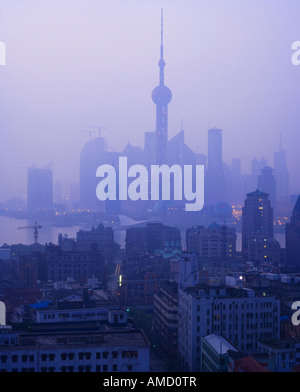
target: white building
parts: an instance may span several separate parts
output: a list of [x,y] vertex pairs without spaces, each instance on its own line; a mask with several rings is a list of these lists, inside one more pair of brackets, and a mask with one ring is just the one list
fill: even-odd
[[1,327],[0,336],[0,372],[145,372],[150,370],[149,343],[142,331],[136,329],[120,330],[115,330],[63,332],[37,332],[33,333],[21,332],[16,333],[9,326]]
[[256,296],[253,290],[243,288],[220,286],[202,286],[196,283],[192,285],[185,284],[192,276],[195,283],[196,267],[192,261],[184,260],[182,264],[181,272],[186,271],[186,275],[182,274],[179,286],[179,294],[178,305],[179,309],[178,330],[178,351],[180,364],[184,371],[201,371],[201,337],[215,333],[226,338],[236,346],[239,350],[250,353],[257,352],[259,340],[266,341],[280,339],[280,301],[273,297],[261,296]]

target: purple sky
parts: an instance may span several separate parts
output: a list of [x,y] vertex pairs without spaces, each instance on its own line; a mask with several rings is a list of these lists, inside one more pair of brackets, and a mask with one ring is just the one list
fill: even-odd
[[215,126],[223,129],[223,145],[224,161],[229,164],[232,158],[241,157],[243,173],[249,173],[252,157],[265,158],[273,166],[273,152],[278,149],[280,133],[288,156],[288,166],[291,176],[291,193],[300,193],[299,157],[300,135],[299,107],[300,95],[300,68],[291,64],[292,43],[300,39],[300,5],[299,0],[123,0],[0,0],[0,41],[5,42],[7,49],[7,65],[0,68],[0,202],[12,197],[26,196],[27,167],[33,164],[44,165],[53,162],[54,181],[63,181],[65,194],[70,184],[79,181],[79,156],[81,148],[88,139],[87,124],[107,127],[103,132],[110,146],[121,151],[129,140],[133,145],[144,145],[144,131],[153,131],[155,127],[155,107],[151,99],[151,92],[158,82],[158,66],[160,39],[160,8],[164,7],[165,35],[165,81],[172,91],[173,99],[169,106],[169,138],[179,131],[183,118],[187,144],[197,152],[207,154],[207,128]]

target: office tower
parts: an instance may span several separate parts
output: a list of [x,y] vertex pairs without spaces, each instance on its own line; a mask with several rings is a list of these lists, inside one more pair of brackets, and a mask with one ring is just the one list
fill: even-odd
[[256,185],[257,181],[257,178],[263,168],[267,165],[267,161],[263,158],[260,160],[256,159],[258,158],[253,158],[251,165],[251,175],[253,178]]
[[145,162],[147,166],[149,166],[154,163],[155,163],[156,159],[156,133],[154,132],[145,132],[144,137],[144,146]]
[[289,195],[289,174],[286,163],[286,154],[285,150],[282,149],[282,144],[280,139],[280,144],[278,152],[274,152],[274,173],[276,181],[276,193],[277,199],[282,198],[288,197]]
[[281,248],[279,242],[274,238],[272,238],[262,233],[262,234],[257,233],[249,236],[248,249],[248,260],[251,261],[278,266],[280,263],[280,253]]
[[126,245],[125,249],[127,258],[133,260],[139,260],[141,255],[148,253],[152,255],[155,253],[155,250],[160,249],[170,248],[175,249],[181,249],[181,236],[179,228],[166,226],[161,223],[147,223],[146,226],[140,227],[132,227],[126,230],[126,240],[125,238]]
[[207,258],[219,259],[223,261],[235,258],[236,252],[236,234],[235,229],[229,228],[224,225],[221,226],[213,222],[207,229],[202,226],[194,227],[187,230],[186,235],[186,242],[187,252],[196,252],[199,258]]
[[287,264],[293,267],[298,271],[300,271],[300,196],[299,196],[292,213],[292,216],[289,223],[286,224],[286,250]]
[[99,211],[105,211],[105,202],[98,200],[96,194],[96,190],[99,180],[96,176],[96,171],[99,166],[103,164],[109,164],[117,168],[118,166],[119,153],[108,151],[105,138],[100,136],[90,139],[83,147],[80,156],[80,207],[83,209],[89,209]]
[[241,203],[242,199],[242,188],[241,167],[241,159],[239,158],[233,158],[231,164],[231,187],[230,198],[230,202],[237,203]]
[[264,193],[257,189],[255,192],[249,193],[247,195],[247,199],[245,200],[245,204],[242,210],[242,250],[245,257],[249,256],[248,255],[248,247],[249,237],[258,234],[264,234],[269,238],[273,238],[273,209],[268,198],[268,194]]
[[243,187],[244,185],[243,192],[245,198],[248,192],[251,192],[257,188],[257,183],[259,174],[261,173],[261,169],[262,169],[267,165],[267,161],[263,158],[259,160],[255,157],[254,157],[251,163],[251,171],[250,175],[244,175],[244,180]]
[[56,181],[54,185],[54,201],[57,205],[58,204],[62,203],[62,185],[60,181]]
[[169,140],[168,145],[168,162],[170,166],[174,164],[182,165],[195,165],[196,158],[196,154],[185,144],[184,135],[184,130],[179,131],[174,137]]
[[32,212],[36,212],[40,210],[47,209],[51,208],[53,204],[53,180],[52,171],[49,169],[37,168],[33,167],[28,169],[27,196],[27,205],[28,211]]
[[226,198],[225,193],[225,177],[223,168],[222,153],[222,129],[213,128],[208,130],[208,160],[206,173],[205,178],[205,205],[215,205],[216,203],[225,201]]
[[270,166],[265,166],[261,171],[260,176],[259,174],[258,179],[257,188],[259,189],[263,192],[268,194],[269,195],[269,199],[273,208],[275,207],[276,201],[276,182],[275,178],[273,174],[273,170]]
[[153,90],[152,95],[152,99],[156,106],[156,164],[167,164],[167,155],[168,133],[168,105],[172,99],[172,95],[171,91],[164,83],[164,72],[165,62],[163,52],[163,9],[161,12],[161,41],[159,67],[159,85]]

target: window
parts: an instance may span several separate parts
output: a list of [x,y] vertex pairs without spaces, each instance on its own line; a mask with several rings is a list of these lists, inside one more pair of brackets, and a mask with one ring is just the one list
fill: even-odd
[[112,356],[114,359],[118,357],[118,352],[117,351],[113,351],[112,354]]
[[103,372],[107,372],[107,365],[103,365]]
[[78,355],[78,357],[81,361],[84,357],[84,353],[80,352]]
[[112,368],[113,371],[117,371],[117,365],[115,363],[113,366],[113,370]]
[[51,353],[50,355],[49,353],[49,359],[50,361],[54,361],[55,357],[55,354]]
[[106,350],[104,353],[103,351],[103,355],[102,353],[104,359],[107,359],[108,358],[108,354],[109,354]]

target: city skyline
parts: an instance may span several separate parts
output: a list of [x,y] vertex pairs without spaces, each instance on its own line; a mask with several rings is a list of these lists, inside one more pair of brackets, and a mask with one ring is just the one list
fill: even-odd
[[[242,173],[249,173],[252,157],[266,158],[268,165],[273,166],[273,153],[277,151],[281,134],[291,176],[291,193],[299,193],[300,185],[296,176],[297,158],[296,105],[297,89],[295,84],[298,69],[291,62],[291,43],[297,39],[295,12],[299,6],[293,1],[289,2],[290,8],[267,1],[238,7],[236,0],[226,4],[226,14],[219,1],[213,5],[191,1],[185,8],[182,1],[172,2],[166,1],[149,3],[130,1],[123,5],[118,1],[111,3],[90,1],[85,8],[77,1],[70,16],[67,4],[60,7],[60,17],[53,19],[59,3],[39,6],[30,2],[23,6],[2,4],[0,10],[5,17],[0,34],[7,47],[7,65],[1,69],[2,90],[0,94],[0,108],[2,129],[0,167],[3,184],[0,201],[5,201],[8,197],[25,197],[27,168],[33,164],[46,165],[53,161],[54,182],[59,181],[68,186],[79,181],[79,155],[92,129],[88,125],[106,127],[102,132],[110,147],[120,152],[129,141],[134,145],[143,146],[144,132],[155,132],[155,109],[151,100],[151,92],[157,81],[157,66],[160,26],[160,8],[164,8],[165,22],[164,53],[168,66],[166,82],[174,94],[169,110],[169,141],[181,128],[182,119],[188,146],[193,146],[195,152],[207,154],[207,130],[215,126],[223,129],[223,153],[226,164],[230,165],[231,159],[242,157]],[[220,35],[221,28],[230,16],[231,28]],[[271,36],[279,38],[277,46],[268,51]],[[279,29],[287,20],[291,20],[285,32]],[[259,17],[253,12],[269,9],[269,17],[259,11]],[[257,22],[255,33],[250,29],[255,17]],[[196,25],[203,15],[207,17],[205,23]],[[253,129],[257,130],[261,143],[257,143]],[[15,14],[19,24],[17,30],[12,18]],[[31,21],[30,12],[34,10],[35,19]],[[76,34],[79,21],[83,28]],[[104,24],[94,24],[98,17]],[[198,35],[205,27],[207,34]],[[98,11],[91,15],[91,6]],[[237,30],[241,33],[239,39],[235,35]],[[42,34],[36,39],[36,30]],[[103,52],[95,53],[98,46]],[[71,146],[66,154],[65,145]],[[27,16],[21,20],[21,12]],[[27,33],[24,41],[21,33]],[[267,21],[269,29],[264,30]]]

